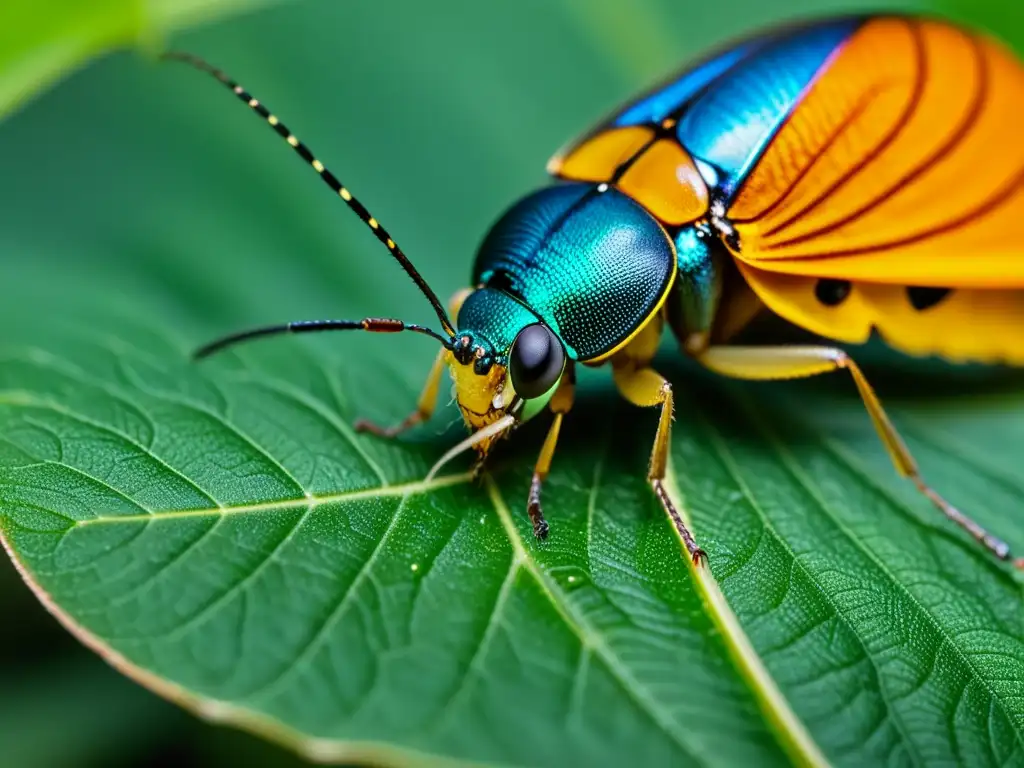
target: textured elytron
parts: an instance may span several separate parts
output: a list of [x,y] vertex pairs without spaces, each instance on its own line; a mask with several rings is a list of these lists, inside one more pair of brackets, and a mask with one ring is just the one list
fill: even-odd
[[[534,310],[562,339],[571,358],[586,361],[610,351],[633,333],[665,296],[675,272],[675,255],[673,246],[662,226],[643,208],[627,196],[612,189],[603,192],[592,184],[565,184],[543,189],[523,199],[501,218],[482,243],[474,269],[473,282],[507,292]],[[479,325],[480,331],[488,335],[490,325]]]

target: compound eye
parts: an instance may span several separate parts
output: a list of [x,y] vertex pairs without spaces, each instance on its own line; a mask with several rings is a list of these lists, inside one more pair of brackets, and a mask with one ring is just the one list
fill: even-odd
[[547,393],[558,380],[563,370],[565,362],[565,353],[561,342],[547,326],[538,323],[527,326],[520,331],[513,344],[510,355],[510,373],[513,387],[518,395],[527,400],[539,397]]

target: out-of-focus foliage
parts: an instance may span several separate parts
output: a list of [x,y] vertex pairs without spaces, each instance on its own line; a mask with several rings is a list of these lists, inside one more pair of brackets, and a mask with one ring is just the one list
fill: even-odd
[[158,50],[168,35],[189,25],[268,5],[281,0],[89,0],[6,0],[0,6],[0,117],[22,104],[25,100],[96,56],[114,49],[134,45]]

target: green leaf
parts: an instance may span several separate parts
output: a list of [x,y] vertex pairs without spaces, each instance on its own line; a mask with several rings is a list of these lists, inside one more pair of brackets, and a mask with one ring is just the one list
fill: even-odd
[[[660,362],[679,391],[672,451],[674,491],[711,559],[711,573],[693,571],[644,479],[656,416],[620,404],[602,370],[587,373],[544,492],[552,538],[538,546],[524,514],[526,490],[545,424],[529,424],[497,455],[484,484],[472,484],[459,465],[429,484],[422,477],[459,432],[452,407],[400,444],[353,434],[357,416],[390,422],[411,409],[434,350],[424,339],[335,337],[268,341],[197,366],[187,352],[216,333],[279,319],[394,313],[410,320],[430,319],[430,310],[378,246],[273,135],[216,84],[189,70],[118,55],[89,68],[0,126],[0,253],[0,529],[11,554],[44,604],[80,639],[138,682],[208,718],[249,728],[320,759],[404,765],[429,762],[517,765],[618,764],[1024,765],[1024,612],[1021,584],[896,477],[848,381],[747,385],[722,382],[681,363],[669,346]],[[580,7],[440,3],[412,11],[406,3],[340,4],[325,1],[263,12],[174,41],[230,71],[289,123],[384,221],[441,293],[463,286],[476,241],[502,207],[539,182],[546,155],[617,101],[726,34],[719,15],[646,1],[637,29],[685,29],[677,50],[609,53],[609,32],[580,24]],[[1024,393],[1020,376],[891,359],[870,351],[868,371],[926,472],[940,490],[1024,552],[1018,520]]]
[[0,9],[0,118],[29,98],[95,56],[123,46],[157,44],[164,35],[192,24],[268,4],[271,0],[93,0],[85,4],[75,0],[5,0]]

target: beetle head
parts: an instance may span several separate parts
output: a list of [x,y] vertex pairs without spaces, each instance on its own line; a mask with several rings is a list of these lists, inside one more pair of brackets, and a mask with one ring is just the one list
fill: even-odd
[[467,427],[476,434],[501,422],[508,424],[506,428],[472,443],[480,458],[485,457],[498,438],[510,428],[540,412],[554,394],[565,368],[566,356],[564,347],[554,332],[534,315],[504,293],[490,289],[479,289],[469,294],[458,314],[459,327],[447,356],[453,384],[453,394]]

